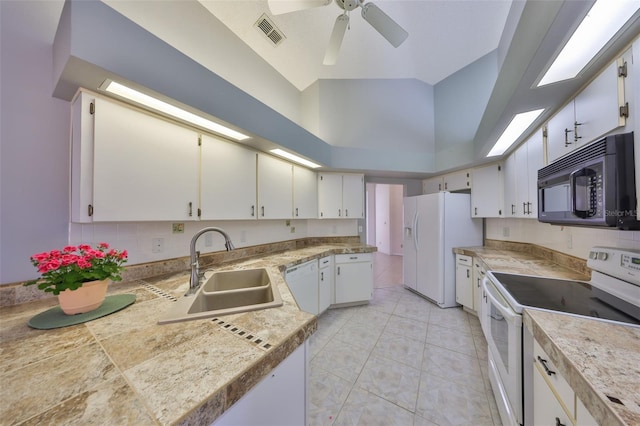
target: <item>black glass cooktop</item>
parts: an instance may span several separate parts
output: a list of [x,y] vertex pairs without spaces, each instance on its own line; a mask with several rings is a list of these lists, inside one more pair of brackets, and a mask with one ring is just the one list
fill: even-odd
[[601,290],[585,282],[492,272],[494,276],[500,283],[520,305],[603,319],[631,324],[640,325],[640,308]]

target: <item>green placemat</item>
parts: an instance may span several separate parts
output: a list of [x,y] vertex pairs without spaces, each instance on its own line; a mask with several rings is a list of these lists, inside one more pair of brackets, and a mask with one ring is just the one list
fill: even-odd
[[31,318],[28,323],[30,327],[38,329],[51,329],[64,327],[84,323],[114,313],[134,303],[136,299],[135,294],[120,294],[106,297],[102,305],[98,308],[92,311],[86,313],[73,315],[66,315],[58,305]]

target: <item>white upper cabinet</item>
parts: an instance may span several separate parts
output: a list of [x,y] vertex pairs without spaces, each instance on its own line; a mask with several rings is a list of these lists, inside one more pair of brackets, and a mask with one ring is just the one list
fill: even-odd
[[471,189],[471,170],[463,170],[450,173],[444,175],[422,180],[423,194],[429,194],[441,191],[451,191],[449,192]]
[[364,175],[358,174],[320,173],[318,176],[318,209],[320,218],[364,218]]
[[343,177],[342,200],[345,218],[365,218],[364,209],[364,176],[360,174],[344,174]]
[[501,162],[473,169],[472,174],[473,188],[471,192],[471,217],[503,217],[503,186],[502,167]]
[[318,217],[318,197],[317,176],[316,172],[306,168],[295,165],[293,165],[293,217],[296,219],[309,219]]
[[631,63],[631,54],[629,50],[603,70],[595,79],[566,106],[550,119],[547,125],[548,137],[547,144],[548,162],[551,162],[582,145],[589,143],[625,125],[628,114],[628,106],[625,94],[625,78]]
[[[199,152],[197,132],[111,100],[96,97],[88,93],[81,92],[73,103],[72,146],[72,221],[139,221],[196,220],[198,207]],[[93,120],[87,118],[93,114]]]
[[528,199],[527,203],[530,203],[527,208],[528,213],[526,217],[537,219],[538,215],[538,192],[537,188],[538,170],[544,167],[543,133],[541,128],[526,142],[527,158],[527,171],[528,181],[527,185]]
[[201,154],[201,220],[212,220],[257,219],[256,199],[256,153],[237,144],[207,135],[202,135]]
[[422,181],[423,194],[429,194],[436,193],[443,190],[444,184],[444,180],[442,176],[439,176],[427,179]]
[[293,217],[292,209],[293,207],[293,185],[292,164],[278,159],[269,155],[258,153],[258,170],[257,174],[258,178],[258,219],[287,219]]
[[537,171],[543,167],[543,146],[542,129],[539,130],[506,158],[504,170],[505,217],[533,218],[537,218]]

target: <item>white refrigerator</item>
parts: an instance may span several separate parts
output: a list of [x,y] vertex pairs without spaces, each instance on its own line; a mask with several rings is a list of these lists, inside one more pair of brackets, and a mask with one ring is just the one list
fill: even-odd
[[406,287],[426,297],[442,308],[457,306],[455,291],[455,255],[452,250],[454,247],[481,246],[483,241],[482,219],[471,219],[470,195],[445,192],[437,193],[404,198],[403,264],[403,282]]

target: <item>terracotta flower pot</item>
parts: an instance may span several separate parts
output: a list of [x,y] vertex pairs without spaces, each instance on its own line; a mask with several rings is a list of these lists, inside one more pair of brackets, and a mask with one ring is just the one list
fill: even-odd
[[75,290],[66,290],[58,294],[59,304],[64,313],[68,315],[72,315],[84,313],[91,311],[100,307],[105,299],[107,289],[110,279],[98,281],[86,282],[81,287]]

